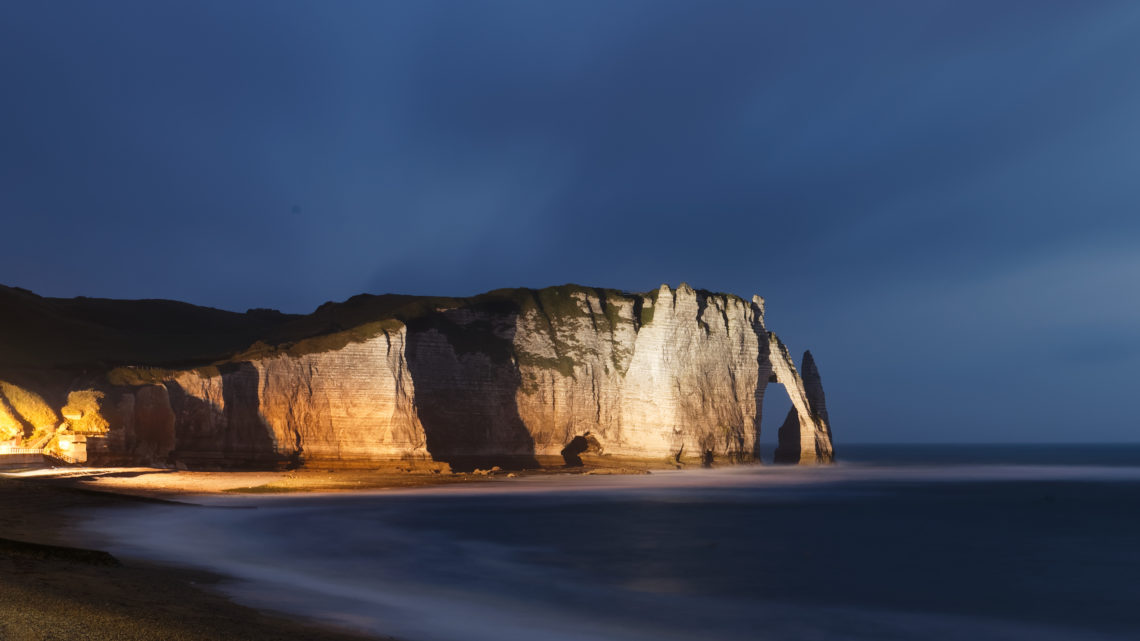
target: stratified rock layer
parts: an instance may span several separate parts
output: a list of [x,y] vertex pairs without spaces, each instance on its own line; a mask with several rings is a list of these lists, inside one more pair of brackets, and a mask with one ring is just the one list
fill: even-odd
[[762,404],[768,382],[782,383],[792,400],[794,421],[781,429],[777,460],[792,462],[829,462],[833,455],[821,382],[811,354],[806,354],[800,375],[782,343],[764,325],[764,300],[698,291],[683,285],[642,294],[569,286],[539,290],[502,290],[471,299],[424,299],[414,313],[369,319],[370,324],[324,334],[329,340],[266,345],[208,368],[157,371],[114,377],[102,400],[111,436],[107,448],[143,458],[225,463],[431,459],[462,466],[467,461],[498,461],[528,466],[544,456],[560,460],[570,444],[589,442],[589,453],[652,459],[756,461]]
[[414,389],[405,358],[406,330],[402,328],[330,351],[293,356],[283,354],[218,367],[218,374],[204,375],[198,371],[184,371],[163,382],[175,414],[175,442],[171,451],[175,457],[196,460],[270,462],[282,459],[307,459],[353,461],[406,458],[427,458],[424,431],[413,403]]

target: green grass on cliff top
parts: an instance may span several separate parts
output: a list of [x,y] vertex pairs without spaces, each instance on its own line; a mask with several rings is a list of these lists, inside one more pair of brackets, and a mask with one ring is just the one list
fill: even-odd
[[[217,374],[212,365],[284,353],[295,355],[333,350],[411,324],[427,324],[461,340],[479,337],[457,335],[475,328],[460,328],[437,311],[464,307],[496,315],[538,310],[549,319],[586,316],[573,294],[591,294],[601,301],[600,313],[612,327],[621,321],[612,300],[634,301],[635,316],[640,324],[651,323],[658,290],[638,294],[569,284],[536,290],[524,288],[495,290],[469,298],[362,294],[339,303],[327,302],[308,315],[283,314],[274,310],[251,310],[239,313],[165,300],[118,300],[80,297],[71,299],[45,298],[24,289],[0,286],[0,370],[27,369],[109,370],[128,365],[132,371],[120,371],[120,384],[136,384],[163,376],[168,369],[199,368],[203,375]],[[705,297],[719,294],[697,289]]]

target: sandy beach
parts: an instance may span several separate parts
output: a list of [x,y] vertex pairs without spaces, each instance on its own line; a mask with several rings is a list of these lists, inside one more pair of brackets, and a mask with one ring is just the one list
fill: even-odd
[[[123,563],[109,556],[73,550],[83,544],[68,533],[69,514],[78,508],[124,506],[150,500],[85,489],[83,480],[27,479],[0,477],[0,638],[5,641],[78,640],[150,641],[163,639],[185,641],[236,639],[314,639],[322,641],[346,641],[363,638],[353,633],[299,623],[240,606],[207,589],[215,577],[202,573],[142,564]],[[175,495],[179,494],[169,479],[152,491],[145,489],[158,474],[141,474],[120,479],[137,478],[144,493]],[[201,493],[209,485],[186,484]],[[214,478],[214,488],[229,485]]]
[[84,544],[70,528],[70,515],[80,508],[128,506],[142,502],[192,500],[195,495],[242,492],[338,491],[409,487],[488,480],[494,475],[415,473],[395,469],[383,471],[195,472],[145,468],[113,468],[37,471],[0,476],[0,639],[7,641],[32,641],[52,639],[133,640],[310,639],[336,641],[364,638],[354,633],[304,624],[236,605],[208,588],[217,577],[175,568],[121,562],[113,557],[84,553]]

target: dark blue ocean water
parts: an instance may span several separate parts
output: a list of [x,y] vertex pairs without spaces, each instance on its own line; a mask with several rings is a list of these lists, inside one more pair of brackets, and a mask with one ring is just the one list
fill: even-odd
[[1140,639],[1140,446],[953,446],[847,446],[841,464],[825,468],[741,467],[628,477],[568,477],[511,479],[500,483],[384,494],[233,499],[207,507],[158,507],[93,515],[86,528],[107,538],[114,553],[213,569],[234,577],[224,588],[240,601],[413,640],[556,639]]

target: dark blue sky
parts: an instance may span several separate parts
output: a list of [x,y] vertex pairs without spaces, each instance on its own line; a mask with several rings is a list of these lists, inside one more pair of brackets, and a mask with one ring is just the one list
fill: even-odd
[[464,295],[500,287],[579,283],[644,291],[666,282],[768,298],[769,324],[795,351],[811,347],[823,372],[839,446],[845,441],[1140,441],[1134,402],[1140,378],[1140,4],[1133,2],[630,2],[346,2],[141,2],[34,2],[0,4],[0,213],[3,217],[0,281],[53,296],[163,297],[226,308],[273,307],[300,313],[363,291]]

